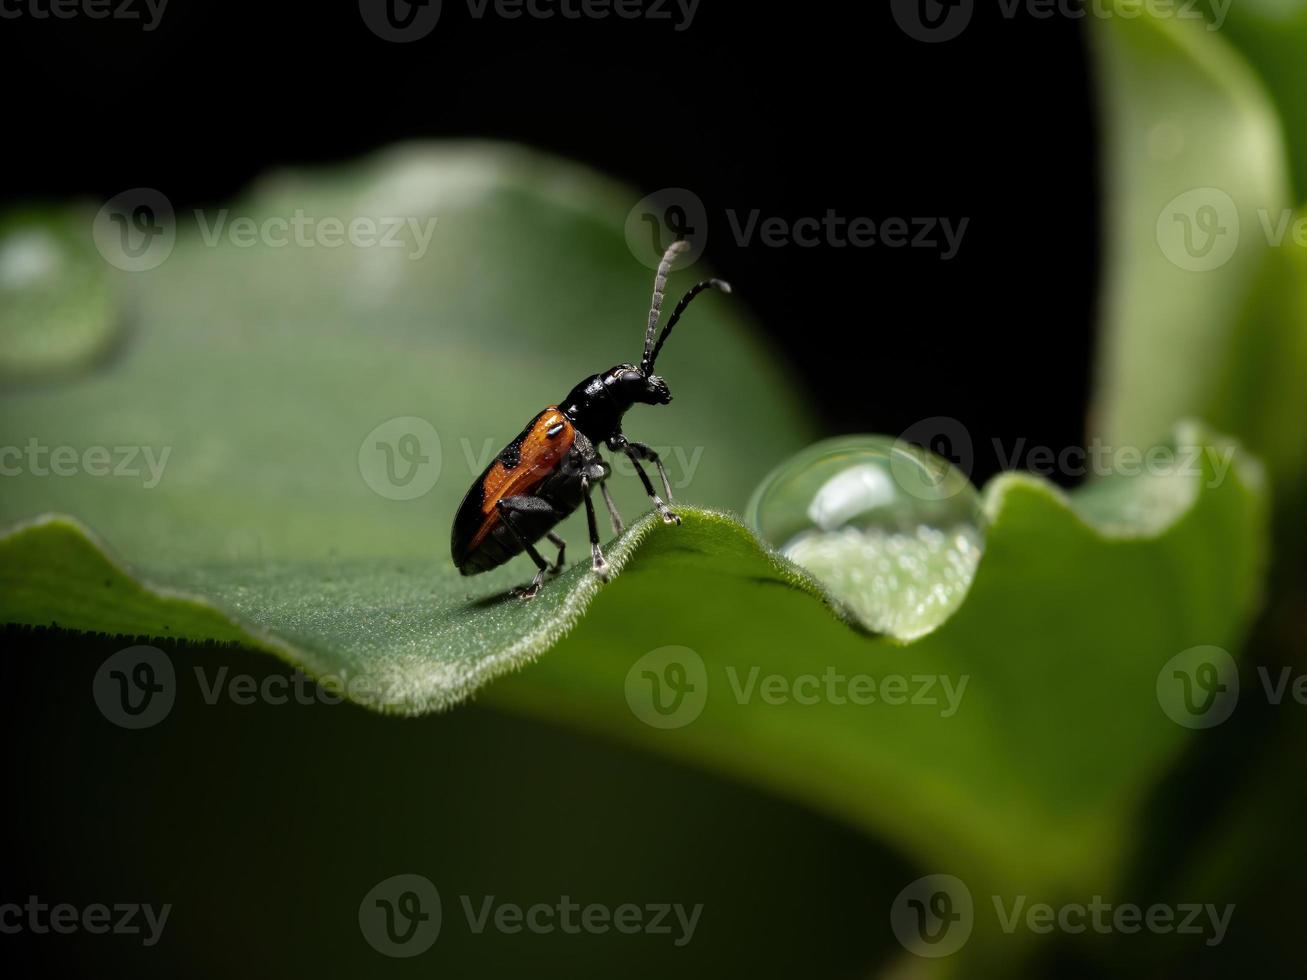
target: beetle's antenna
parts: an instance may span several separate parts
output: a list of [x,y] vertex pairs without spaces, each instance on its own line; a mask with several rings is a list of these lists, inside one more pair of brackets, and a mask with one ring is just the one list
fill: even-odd
[[679,238],[668,247],[657,269],[651,307],[647,325],[642,358],[642,365],[652,364],[651,351],[653,345],[655,329],[661,315],[667,278],[672,265],[678,256],[689,248],[689,242]]
[[687,307],[702,292],[710,288],[715,288],[728,295],[732,290],[728,282],[718,279],[711,279],[697,283],[691,288],[676,305],[668,322],[662,331],[650,354],[642,365],[643,372],[647,374],[652,371],[654,363],[665,342]]

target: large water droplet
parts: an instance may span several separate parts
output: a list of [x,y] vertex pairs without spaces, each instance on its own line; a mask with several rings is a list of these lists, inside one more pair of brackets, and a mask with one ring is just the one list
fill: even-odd
[[791,560],[809,570],[870,630],[910,640],[937,627],[960,605],[973,579],[984,546],[983,513],[978,492],[963,473],[941,457],[890,437],[865,435],[831,439],[810,446],[774,470],[757,488],[745,514],[749,524]]
[[90,219],[77,209],[24,211],[0,216],[0,377],[32,378],[67,372],[88,364],[112,345],[118,325],[118,316],[108,280],[106,265],[93,247]]

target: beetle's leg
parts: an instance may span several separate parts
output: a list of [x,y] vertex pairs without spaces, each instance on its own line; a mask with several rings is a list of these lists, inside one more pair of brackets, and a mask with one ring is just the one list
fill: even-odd
[[582,475],[581,484],[587,517],[592,556],[592,569],[602,577],[606,578],[608,565],[602,553],[593,504],[591,497],[592,482],[588,475]]
[[588,474],[591,478],[592,482],[598,485],[608,511],[614,535],[620,535],[624,529],[624,524],[613,500],[607,485],[607,479],[611,472],[609,465],[596,453],[589,468]]
[[668,503],[672,502],[673,494],[669,478],[659,454],[646,444],[628,441],[627,446],[630,451],[636,453],[643,459],[653,463],[656,468],[666,495]]
[[513,590],[516,594],[525,599],[533,598],[539,591],[545,574],[549,569],[549,565],[531,543],[527,541],[516,526],[512,514],[543,509],[553,510],[547,502],[539,498],[526,495],[502,498],[497,502],[496,507],[504,524],[536,565],[538,570],[531,584],[525,587]]
[[549,568],[550,574],[557,574],[563,569],[566,544],[565,540],[555,533],[551,531],[546,534],[551,543],[555,545],[558,549],[557,561]]
[[609,512],[612,528],[615,535],[620,535],[624,530],[624,524],[613,500],[606,481],[601,481],[599,487],[607,508]]
[[671,510],[657,494],[646,472],[640,464],[641,458],[653,462],[657,469],[669,501],[672,496],[670,482],[658,454],[645,444],[630,441],[619,435],[609,440],[608,445],[615,450],[619,449],[625,453],[631,461],[648,495],[666,523],[681,524],[681,518]]

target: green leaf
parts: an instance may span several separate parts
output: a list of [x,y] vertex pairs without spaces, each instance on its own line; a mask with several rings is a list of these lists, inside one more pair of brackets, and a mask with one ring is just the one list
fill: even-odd
[[1223,19],[1214,0],[1205,0],[1209,22],[1248,59],[1266,85],[1282,120],[1296,200],[1301,202],[1307,192],[1307,107],[1301,97],[1307,81],[1307,63],[1302,56],[1307,41],[1307,4],[1300,0],[1240,0],[1226,4]]
[[[1233,426],[1233,433],[1250,446],[1267,450],[1272,473],[1293,472],[1299,447],[1307,438],[1307,418],[1281,413],[1272,435],[1264,426],[1264,402],[1293,396],[1307,378],[1304,332],[1296,307],[1301,301],[1300,261],[1282,254],[1292,245],[1292,230],[1276,235],[1291,206],[1281,126],[1257,79],[1237,52],[1203,22],[1115,10],[1118,16],[1089,19],[1097,58],[1105,150],[1106,263],[1096,404],[1090,429],[1112,446],[1149,447],[1182,417],[1200,417]],[[1255,373],[1274,351],[1285,359],[1270,377]]]
[[[66,519],[49,519],[14,530],[0,542],[5,619],[78,628],[235,640],[299,663],[359,700],[387,710],[420,711],[451,702],[491,677],[535,663],[482,691],[495,704],[614,735],[750,777],[877,831],[909,851],[988,880],[1099,881],[1124,841],[1129,810],[1181,744],[1185,732],[1162,715],[1154,696],[1157,671],[1173,655],[1200,642],[1234,646],[1254,603],[1261,560],[1260,478],[1248,460],[1226,472],[1229,446],[1212,443],[1199,475],[1109,479],[1096,499],[1074,504],[1045,482],[1013,474],[988,486],[989,543],[970,597],[938,632],[910,644],[867,639],[833,617],[817,586],[727,517],[691,508],[679,528],[646,517],[610,551],[621,574],[601,588],[590,572],[574,566],[532,603],[498,597],[470,602],[432,585],[438,567],[378,560],[264,568],[235,585],[197,578],[208,601],[149,597]],[[763,677],[827,677],[938,677],[930,704],[857,704],[821,696],[815,704],[775,703],[762,693]],[[642,676],[651,650],[691,648],[704,664],[705,692],[692,722],[670,731],[644,723]],[[1092,526],[1087,514],[1119,514],[1111,528]],[[215,606],[239,618],[215,627]],[[960,696],[949,704],[944,678]]]
[[[132,337],[118,357],[77,378],[2,395],[0,446],[11,447],[0,519],[20,522],[0,539],[0,613],[10,622],[137,635],[238,642],[302,666],[365,705],[403,713],[447,707],[475,692],[497,704],[619,737],[770,785],[880,834],[922,859],[989,881],[1095,882],[1112,875],[1135,803],[1188,734],[1163,716],[1154,696],[1158,668],[1179,651],[1202,642],[1235,646],[1256,599],[1264,534],[1260,480],[1250,461],[1222,470],[1230,446],[1191,428],[1178,433],[1181,446],[1212,448],[1192,474],[1112,479],[1073,499],[1031,477],[1005,476],[986,488],[987,547],[969,597],[941,629],[907,645],[850,630],[810,576],[771,553],[731,517],[686,505],[680,528],[644,516],[607,549],[619,574],[607,585],[576,563],[528,604],[505,595],[530,572],[526,562],[477,579],[459,578],[445,552],[452,511],[484,459],[581,376],[636,353],[651,274],[621,243],[628,196],[583,171],[510,148],[461,146],[396,150],[355,171],[271,178],[226,218],[283,216],[440,218],[422,258],[383,249],[243,246],[183,218],[172,254],[156,269],[112,279],[135,313]],[[764,472],[806,440],[806,428],[778,373],[731,312],[742,298],[707,297],[660,364],[678,398],[671,407],[630,417],[630,432],[664,448],[683,499],[738,509]],[[934,676],[929,703],[772,703],[773,673],[800,694],[831,675],[895,682]],[[687,648],[703,666],[697,717],[680,728],[661,725],[649,682]],[[378,440],[434,483],[419,497],[387,474]],[[638,485],[619,471],[615,484],[628,518],[646,510]],[[383,422],[424,418],[439,440],[405,420],[402,431],[422,435],[414,452]],[[117,476],[119,446],[143,450]],[[583,553],[584,533],[575,520],[564,532]],[[109,472],[88,451],[98,446],[114,455]],[[942,678],[961,696],[949,707]]]
[[[530,575],[528,562],[464,581],[448,565],[450,525],[458,502],[486,463],[543,407],[560,401],[577,380],[639,354],[654,274],[623,242],[627,213],[639,197],[579,168],[508,146],[455,144],[394,149],[356,167],[324,173],[273,175],[232,206],[177,218],[175,245],[161,264],[133,274],[104,264],[118,309],[130,312],[131,331],[115,357],[80,375],[0,392],[0,436],[5,474],[0,520],[8,524],[49,512],[69,513],[93,529],[136,575],[171,588],[226,596],[240,612],[256,579],[312,568],[277,598],[284,608],[330,594],[347,564],[402,571],[422,608],[500,594]],[[811,434],[796,395],[739,317],[746,298],[713,294],[700,298],[659,361],[676,401],[656,412],[638,407],[627,419],[627,433],[661,450],[679,498],[739,509],[772,463],[805,443]],[[370,219],[384,242],[394,218],[401,222],[394,244],[332,246],[319,231]],[[613,494],[629,520],[649,508],[628,461],[613,459]],[[585,550],[584,518],[578,514],[562,528],[574,555]],[[693,268],[672,273],[673,296],[706,270]],[[356,633],[375,636],[374,623],[357,621]]]

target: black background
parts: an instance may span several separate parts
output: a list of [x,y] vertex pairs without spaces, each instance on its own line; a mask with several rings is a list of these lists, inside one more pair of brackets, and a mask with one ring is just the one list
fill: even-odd
[[[692,189],[714,218],[706,256],[784,353],[828,432],[898,432],[925,416],[950,416],[966,424],[977,447],[973,476],[980,483],[998,467],[993,439],[1060,447],[1081,443],[1090,378],[1098,243],[1097,165],[1090,64],[1078,20],[1003,16],[999,4],[978,3],[969,27],[955,40],[928,45],[903,33],[885,4],[771,5],[703,0],[685,31],[669,20],[472,17],[466,2],[445,0],[435,31],[415,43],[389,43],[368,30],[357,5],[172,0],[152,32],[129,20],[16,18],[0,21],[6,49],[0,64],[10,141],[5,191],[15,198],[107,197],[134,186],[156,187],[178,210],[221,205],[268,167],[346,161],[398,139],[482,136],[524,142],[591,165],[646,194],[668,186]],[[841,217],[970,219],[960,250],[950,262],[925,249],[740,245],[721,216],[728,210],[793,220],[834,212]]]

